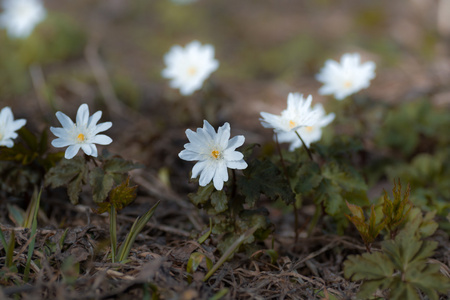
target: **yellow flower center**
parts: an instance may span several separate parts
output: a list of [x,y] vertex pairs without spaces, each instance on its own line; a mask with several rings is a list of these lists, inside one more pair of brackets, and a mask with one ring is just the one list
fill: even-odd
[[192,68],[191,66],[188,70],[188,75],[190,76],[194,76],[197,72],[197,68],[192,66]]
[[307,126],[306,128],[307,132],[312,132],[314,128],[313,126]]
[[220,152],[218,150],[213,150],[211,154],[216,160],[219,156],[220,154]]
[[78,141],[82,142],[83,140],[84,142],[85,138],[84,134],[80,133],[77,137]]
[[352,87],[353,83],[349,80],[348,80],[344,82],[344,87],[347,88],[348,88]]
[[297,125],[294,121],[290,120],[289,122],[289,126],[291,129],[295,127]]

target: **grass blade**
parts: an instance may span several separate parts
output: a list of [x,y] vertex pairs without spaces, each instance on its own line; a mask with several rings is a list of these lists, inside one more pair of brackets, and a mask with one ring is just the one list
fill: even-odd
[[109,212],[110,218],[110,231],[111,249],[111,253],[112,263],[115,263],[116,258],[117,240],[117,230],[116,232],[117,225],[116,227],[117,220],[116,222],[117,213],[113,204],[110,207],[110,214]]
[[207,281],[215,272],[239,247],[242,243],[256,231],[257,227],[255,226],[248,230],[235,241],[227,250],[222,256],[219,260],[206,275],[203,279],[203,282]]
[[143,229],[153,215],[156,209],[160,202],[159,200],[152,208],[143,215],[137,218],[133,224],[131,229],[129,233],[128,233],[124,242],[120,247],[118,251],[117,256],[118,256],[116,261],[121,262],[127,258],[131,250],[131,248],[137,236]]
[[[42,187],[39,192],[36,196],[37,190],[36,188],[34,192],[32,200],[29,207],[33,205],[33,208],[29,210],[33,212],[31,222],[32,222],[31,227],[31,241],[28,248],[27,259],[27,260],[24,272],[24,281],[28,283],[30,267],[35,244],[37,227],[37,216],[39,208],[41,195],[42,191]],[[27,219],[25,220],[28,220],[28,216],[27,214]],[[27,212],[28,214],[28,210],[27,208]]]

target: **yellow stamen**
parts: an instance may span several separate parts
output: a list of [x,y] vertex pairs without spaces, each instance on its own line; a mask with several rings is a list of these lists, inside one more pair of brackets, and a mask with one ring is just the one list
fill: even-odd
[[289,122],[289,126],[291,129],[295,127],[297,125],[294,121],[290,120]]
[[348,80],[344,82],[344,86],[345,88],[349,88],[353,86],[351,85],[353,85],[351,81]]
[[219,151],[215,150],[213,150],[211,154],[212,154],[212,156],[216,159],[219,157],[220,153]]
[[197,68],[193,67],[190,67],[188,70],[188,75],[193,76],[197,73]]
[[314,128],[311,126],[307,126],[306,128],[307,132],[312,132]]
[[80,142],[85,140],[85,138],[84,134],[80,133],[77,137],[78,141],[80,141]]

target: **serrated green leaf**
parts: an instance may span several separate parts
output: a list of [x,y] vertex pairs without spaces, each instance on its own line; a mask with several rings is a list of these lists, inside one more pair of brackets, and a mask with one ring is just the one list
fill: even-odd
[[256,159],[249,162],[249,166],[244,171],[244,176],[239,176],[237,180],[237,185],[242,194],[245,196],[245,201],[250,207],[254,206],[257,199],[263,194],[270,199],[274,201],[280,198],[282,200],[287,204],[289,204],[295,201],[295,196],[290,187],[284,175],[271,161],[267,160],[260,161]]
[[358,256],[350,255],[344,263],[344,273],[345,277],[354,280],[352,281],[363,280],[377,280],[391,277],[394,272],[394,265],[388,257],[384,253],[378,252],[372,253],[365,253]]
[[320,169],[317,163],[309,161],[306,161],[299,167],[295,173],[295,178],[293,181],[294,189],[297,194],[306,194],[310,192],[320,184],[322,177],[320,174]]
[[84,168],[76,177],[67,184],[67,190],[70,201],[73,205],[77,205],[79,200],[79,195],[82,189],[83,182],[86,180],[87,172],[87,168]]
[[104,161],[103,165],[103,169],[105,172],[114,173],[126,173],[132,170],[145,167],[141,164],[126,160],[118,156],[114,156],[103,160]]
[[220,213],[226,211],[228,208],[228,201],[227,196],[223,190],[219,191],[216,191],[211,194],[211,204],[212,204],[214,208],[216,213]]
[[111,190],[109,194],[109,202],[114,205],[116,211],[119,211],[130,204],[130,203],[136,199],[137,193],[137,187],[139,186],[129,186],[129,176],[125,181],[116,187]]
[[85,171],[86,165],[84,158],[79,156],[77,156],[72,159],[68,160],[69,159],[64,159],[59,162],[56,166],[50,169],[47,173],[45,177],[45,185],[54,188],[60,187],[66,185],[71,181],[77,176]]
[[106,199],[114,184],[114,178],[109,174],[105,173],[103,169],[99,167],[96,167],[90,172],[89,177],[89,182],[92,188],[93,200],[97,203],[103,202]]
[[338,214],[345,205],[344,201],[340,193],[341,193],[342,189],[338,186],[333,183],[330,179],[324,178],[321,182],[318,188],[318,192],[317,196],[315,200],[316,204],[324,203],[325,207],[325,211],[330,215],[334,215]]
[[213,184],[212,182],[210,183],[204,187],[200,186],[196,194],[192,193],[188,194],[188,197],[193,204],[197,206],[207,203],[215,189]]

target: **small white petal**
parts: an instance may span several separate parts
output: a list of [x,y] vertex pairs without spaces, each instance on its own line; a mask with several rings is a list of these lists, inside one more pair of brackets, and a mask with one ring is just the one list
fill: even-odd
[[69,130],[73,128],[74,127],[74,123],[73,122],[68,116],[63,113],[58,111],[57,113],[56,111],[56,116],[59,121],[63,127],[64,128]]
[[112,139],[108,136],[101,134],[100,135],[96,135],[93,139],[93,143],[103,145],[107,145],[111,143],[112,141]]
[[195,178],[203,171],[207,164],[207,161],[198,161],[194,166],[192,170],[192,174],[191,178]]
[[90,144],[81,144],[81,148],[84,152],[87,155],[91,155],[92,153],[92,147],[91,149]]
[[205,186],[209,183],[210,183],[214,176],[216,171],[215,166],[214,164],[210,163],[211,164],[207,164],[203,170],[200,175],[199,184],[201,186]]
[[228,144],[226,149],[233,150],[234,150],[239,147],[243,145],[245,141],[245,137],[241,135],[231,138],[228,142]]
[[102,115],[102,111],[97,111],[97,112],[93,114],[93,115],[89,117],[87,127],[92,127],[96,126],[97,123],[100,119]]
[[81,147],[79,144],[74,144],[76,145],[71,145],[66,149],[65,153],[65,157],[66,159],[70,159],[74,157],[77,154]]
[[78,126],[82,125],[86,125],[87,126],[89,119],[89,109],[87,104],[82,104],[79,108],[77,112],[76,118],[76,122]]
[[248,167],[247,163],[243,160],[239,161],[228,161],[227,163],[227,167],[231,169],[244,169]]
[[69,145],[73,144],[73,141],[69,140],[65,138],[60,138],[56,139],[51,142],[52,146],[53,146],[57,148],[69,146]]
[[189,161],[195,161],[201,159],[201,156],[197,155],[199,154],[188,150],[184,150],[179,153],[179,157],[184,160]]
[[97,147],[96,148],[95,144],[89,144],[91,148],[91,156],[96,157],[98,156]]

